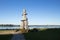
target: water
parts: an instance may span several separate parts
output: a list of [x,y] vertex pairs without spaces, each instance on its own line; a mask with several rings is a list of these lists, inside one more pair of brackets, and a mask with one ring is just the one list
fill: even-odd
[[19,29],[19,27],[13,27],[7,26],[9,27],[2,27],[1,25],[0,29]]
[[[60,28],[60,25],[29,25],[29,29],[38,28]],[[0,29],[20,29],[20,26],[0,26]]]
[[35,28],[60,28],[60,25],[34,25],[36,26],[32,25],[34,26],[30,26],[30,29]]

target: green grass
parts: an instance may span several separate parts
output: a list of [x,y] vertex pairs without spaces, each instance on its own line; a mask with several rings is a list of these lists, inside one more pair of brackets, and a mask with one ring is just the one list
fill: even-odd
[[[27,33],[24,33],[24,36],[26,40],[60,40],[60,29],[48,29],[46,30],[41,30],[37,31],[35,30],[31,30]],[[11,39],[13,35],[0,35],[0,40],[11,40]]]
[[12,36],[13,35],[0,35],[0,40],[10,40]]
[[26,40],[60,40],[60,29],[49,29],[41,31],[34,32],[36,31],[32,32],[33,30],[31,32],[25,33],[24,34]]

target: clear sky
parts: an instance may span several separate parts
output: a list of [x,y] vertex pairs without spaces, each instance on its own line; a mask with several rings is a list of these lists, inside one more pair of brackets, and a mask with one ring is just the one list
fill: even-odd
[[60,25],[60,0],[0,0],[0,24],[20,24],[22,22],[20,21],[22,18],[22,10],[25,8],[27,12],[28,15],[27,15],[29,23],[29,25],[48,25],[46,24],[51,25]]

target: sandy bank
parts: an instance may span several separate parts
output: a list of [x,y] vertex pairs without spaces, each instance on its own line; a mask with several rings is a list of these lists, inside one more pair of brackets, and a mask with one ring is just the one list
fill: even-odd
[[15,32],[17,31],[15,30],[0,30],[0,35],[3,35],[8,34],[6,35],[11,34],[17,34],[22,32],[20,31]]

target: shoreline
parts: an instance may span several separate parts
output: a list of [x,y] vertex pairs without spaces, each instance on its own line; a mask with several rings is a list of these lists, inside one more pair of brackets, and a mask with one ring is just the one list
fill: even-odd
[[[15,30],[0,30],[0,35],[4,35],[15,34],[20,34],[23,33],[19,30],[20,31]],[[39,28],[41,29],[37,29],[41,31],[47,30],[49,29],[43,29]],[[53,30],[58,29],[60,29],[60,28],[50,28],[50,30],[53,29]],[[30,30],[32,30],[31,28]]]
[[0,30],[0,35],[5,35],[14,34],[18,34],[23,32],[20,31],[15,32],[17,31],[15,30]]

